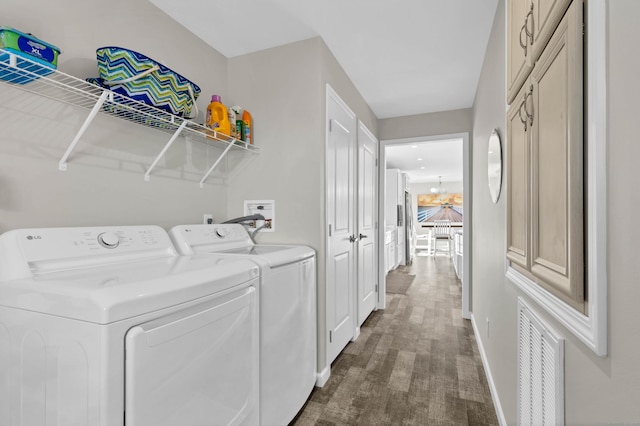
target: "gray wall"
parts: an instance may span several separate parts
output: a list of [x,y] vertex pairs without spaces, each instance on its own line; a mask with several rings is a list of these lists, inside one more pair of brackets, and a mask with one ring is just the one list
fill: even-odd
[[303,243],[313,246],[317,251],[321,246],[322,240],[319,230],[322,218],[320,207],[322,199],[324,169],[323,100],[319,98],[320,72],[320,39],[316,38],[229,59],[229,105],[241,105],[251,112],[255,120],[254,135],[256,146],[260,146],[261,154],[244,162],[234,169],[229,180],[229,197],[228,216],[239,216],[243,214],[243,201],[253,199],[274,199],[276,206],[276,233],[258,233],[258,240],[262,242],[274,242]]
[[[488,142],[492,129],[497,129],[504,146],[506,125],[505,114],[506,107],[505,23],[505,0],[499,0],[494,25],[490,36],[474,104],[473,141],[473,177],[474,185],[472,197],[473,203],[472,220],[474,227],[474,236],[472,248],[473,267],[472,272],[472,312],[479,329],[479,339],[484,347],[503,410],[508,424],[516,424],[516,392],[517,388],[516,341],[517,333],[516,294],[515,287],[505,280],[506,226],[506,213],[505,194],[501,194],[497,204],[493,204],[489,195],[487,172]],[[487,317],[490,322],[490,335],[485,325]]]
[[[608,1],[609,54],[608,71],[608,213],[609,357],[599,358],[561,325],[547,315],[543,317],[565,336],[566,425],[640,424],[640,371],[638,364],[640,349],[640,325],[635,315],[636,302],[640,297],[640,288],[637,284],[640,268],[636,259],[637,233],[630,225],[630,213],[640,207],[640,201],[635,190],[639,183],[636,160],[640,155],[640,148],[636,141],[637,106],[635,101],[640,95],[640,81],[637,77],[640,66],[640,56],[635,43],[640,37],[637,19],[640,14],[640,3],[635,0]],[[473,314],[479,329],[478,338],[484,347],[505,417],[508,424],[515,424],[517,416],[516,398],[517,380],[516,353],[517,331],[516,303],[519,292],[504,276],[506,242],[504,193],[496,205],[491,203],[486,183],[487,144],[490,131],[496,127],[504,140],[505,120],[505,44],[504,0],[500,0],[474,105],[474,125],[473,174],[474,178],[473,209],[474,238],[473,257]],[[490,319],[490,334],[484,325],[486,317]]]
[[321,62],[323,67],[322,74],[321,96],[324,100],[325,94],[325,84],[330,84],[335,91],[351,109],[356,115],[357,119],[362,121],[365,126],[371,131],[373,135],[378,136],[379,132],[379,121],[371,109],[362,97],[324,42],[320,45],[321,51]]
[[[181,223],[201,223],[203,213],[213,213],[216,218],[226,214],[227,192],[222,174],[216,173],[201,190],[198,185],[199,179],[217,156],[219,150],[179,140],[148,183],[143,180],[144,172],[169,138],[166,134],[127,123],[111,117],[99,116],[82,139],[70,159],[67,173],[58,171],[58,162],[87,115],[88,111],[24,93],[0,83],[0,232],[15,228],[60,226],[157,224],[166,227]],[[60,70],[80,78],[97,75],[95,48],[107,45],[117,45],[136,50],[162,62],[200,85],[204,92],[198,102],[201,110],[205,109],[212,91],[226,95],[227,67],[225,58],[196,38],[145,0],[117,0],[107,3],[91,0],[81,3],[71,0],[48,1],[26,0],[19,2],[0,0],[4,25],[31,33],[63,49],[59,62]]]
[[382,119],[378,121],[378,134],[380,140],[387,140],[407,138],[451,134],[466,132],[471,132],[472,126],[472,108],[465,109],[424,114],[392,118]]

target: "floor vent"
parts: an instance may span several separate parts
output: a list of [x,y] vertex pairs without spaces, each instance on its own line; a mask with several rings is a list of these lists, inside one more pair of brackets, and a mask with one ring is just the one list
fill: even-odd
[[519,299],[518,305],[519,325],[518,360],[518,424],[522,426],[564,425],[564,340],[535,314],[523,300]]

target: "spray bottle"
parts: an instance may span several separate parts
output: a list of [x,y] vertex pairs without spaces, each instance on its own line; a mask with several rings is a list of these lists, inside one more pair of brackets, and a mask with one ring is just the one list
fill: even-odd
[[245,129],[244,130],[245,135],[245,139],[242,140],[246,141],[249,144],[253,144],[254,141],[253,136],[253,127],[251,114],[245,109],[243,112],[242,116],[242,120],[244,124]]
[[231,128],[231,132],[235,134],[234,138],[244,141],[245,139],[244,128],[244,124],[241,118],[241,114],[242,108],[239,106],[233,106],[229,109],[230,111],[229,116]]

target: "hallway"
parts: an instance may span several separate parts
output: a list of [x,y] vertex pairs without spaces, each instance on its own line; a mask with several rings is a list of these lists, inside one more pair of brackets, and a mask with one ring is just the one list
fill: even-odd
[[416,256],[412,266],[401,266],[390,274],[416,275],[406,294],[387,293],[387,308],[372,313],[362,326],[359,338],[348,345],[332,364],[331,377],[323,388],[315,388],[305,406],[291,424],[296,426],[321,425],[498,425],[496,415],[470,321],[461,319],[461,289],[450,259],[444,256],[430,257]]

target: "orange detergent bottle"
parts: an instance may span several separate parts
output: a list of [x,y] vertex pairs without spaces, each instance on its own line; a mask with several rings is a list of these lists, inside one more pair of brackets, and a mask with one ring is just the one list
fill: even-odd
[[207,108],[206,119],[205,125],[215,131],[226,135],[230,135],[230,123],[228,117],[228,109],[221,103],[221,99],[219,95],[213,95],[210,103]]
[[251,114],[245,109],[243,112],[242,116],[242,120],[244,123],[245,139],[244,139],[247,143],[252,144],[254,143],[253,132],[253,126]]

